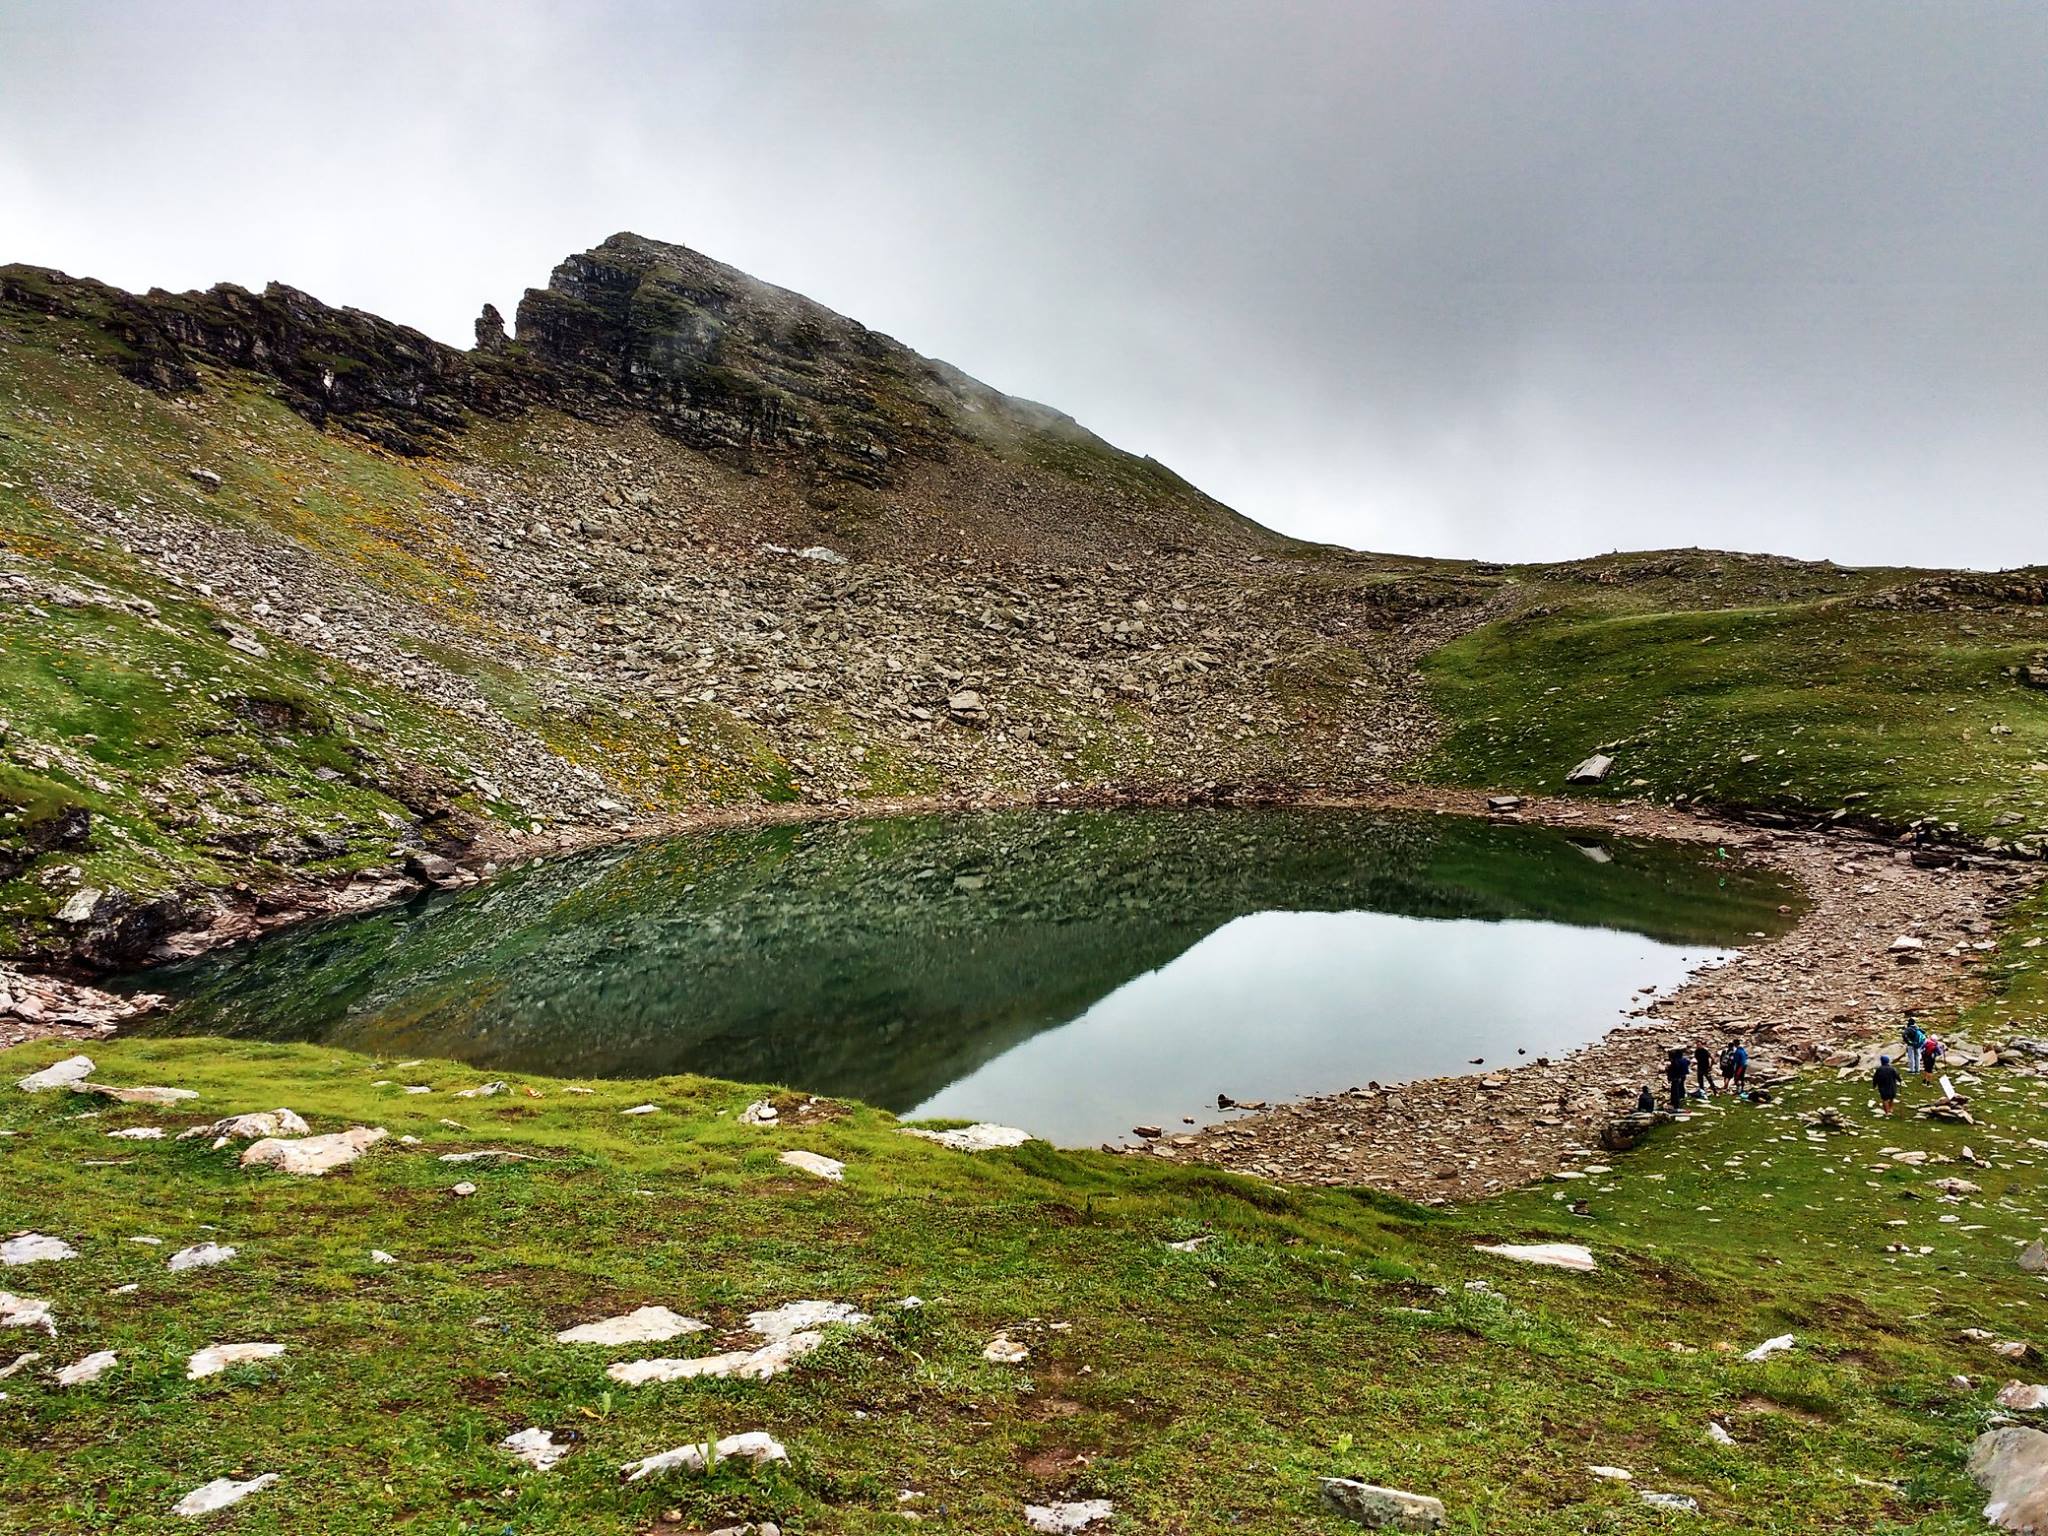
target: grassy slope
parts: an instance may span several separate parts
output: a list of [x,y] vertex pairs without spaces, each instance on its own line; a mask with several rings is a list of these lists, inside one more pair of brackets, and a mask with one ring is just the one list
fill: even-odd
[[[1597,749],[1612,751],[1617,765],[1606,783],[1575,791],[1597,796],[1685,800],[1813,817],[1836,814],[1889,831],[1925,818],[1972,838],[2048,845],[2048,694],[2021,686],[2004,671],[2048,648],[2048,608],[1893,609],[1860,602],[1858,590],[1886,583],[1898,573],[1847,574],[1831,596],[1788,589],[1737,607],[1713,606],[1724,597],[1695,578],[1612,592],[1590,583],[1528,578],[1535,612],[1480,627],[1428,658],[1425,674],[1448,728],[1428,772],[1447,782],[1558,793],[1570,768]],[[1997,987],[1980,1013],[2035,1029],[2048,1017],[2048,966],[2024,942],[2048,937],[2048,901],[2037,899],[2010,916]]]
[[[1216,1173],[1043,1148],[968,1157],[894,1135],[890,1118],[858,1107],[825,1125],[758,1131],[733,1122],[748,1090],[699,1080],[596,1084],[588,1097],[541,1078],[494,1099],[451,1100],[476,1074],[444,1064],[397,1068],[319,1049],[147,1041],[96,1049],[103,1079],[189,1085],[203,1095],[189,1114],[6,1094],[0,1209],[79,1245],[81,1260],[8,1272],[8,1287],[53,1301],[62,1327],[51,1362],[110,1347],[122,1361],[99,1385],[61,1390],[23,1372],[0,1407],[0,1532],[170,1531],[169,1503],[212,1476],[279,1471],[284,1481],[218,1524],[234,1531],[632,1531],[680,1508],[693,1529],[751,1515],[800,1531],[900,1530],[898,1490],[917,1489],[932,1532],[1014,1531],[1024,1500],[1085,1493],[1117,1499],[1120,1530],[1341,1530],[1312,1507],[1315,1476],[1342,1471],[1441,1494],[1459,1531],[1659,1530],[1667,1519],[1584,1471],[1595,1462],[1632,1467],[1641,1485],[1697,1495],[1704,1531],[1977,1530],[1960,1462],[2003,1364],[1954,1334],[1972,1324],[2022,1338],[2040,1326],[2041,1289],[2010,1258],[2042,1225],[2027,1136],[2048,1130],[2048,1084],[1991,1073],[1987,1125],[1869,1127],[1860,1084],[1804,1083],[1783,1104],[1704,1115],[1579,1184],[1593,1215],[1570,1217],[1552,1184],[1454,1216],[1351,1193],[1278,1191]],[[554,1346],[553,1329],[652,1302],[731,1327],[752,1308],[808,1297],[855,1300],[884,1319],[777,1382],[610,1387],[602,1351]],[[200,1143],[121,1143],[103,1132],[286,1102],[326,1129],[361,1121],[420,1136],[322,1181],[244,1173]],[[621,1486],[618,1464],[691,1439],[757,1427],[786,1440],[789,1469]],[[1593,1277],[1522,1268],[1471,1251],[1473,1240],[1553,1236],[1592,1243],[1604,1264]],[[188,1384],[183,1356],[204,1344],[241,1338],[287,1342],[283,1360]],[[581,1437],[554,1474],[521,1475],[491,1445],[530,1423]],[[1868,1171],[1889,1144],[1951,1154],[1966,1140],[1997,1168]],[[161,1266],[172,1248],[209,1239],[238,1245],[234,1264],[172,1277]],[[1803,1138],[1795,1113],[1839,1102],[1865,1134],[1818,1145]],[[823,1185],[775,1164],[787,1145],[845,1158],[846,1185]],[[491,1145],[530,1151],[546,1161],[450,1167],[434,1154]],[[980,1347],[1006,1327],[1034,1349],[1022,1370],[984,1364]],[[1969,1204],[1939,1204],[1927,1181],[1960,1170],[1985,1187]],[[1789,1330],[1802,1346],[1780,1362],[1746,1365],[1735,1352]],[[61,1054],[48,1045],[9,1053],[21,1072]],[[433,1096],[373,1086],[385,1077],[434,1083]],[[1200,1231],[1217,1240],[1195,1255],[1162,1244]],[[712,1350],[689,1339],[612,1357]],[[1737,1436],[1730,1450],[1702,1438],[1712,1415]],[[446,1193],[463,1176],[482,1186],[469,1201]],[[620,1117],[644,1098],[662,1114]]]

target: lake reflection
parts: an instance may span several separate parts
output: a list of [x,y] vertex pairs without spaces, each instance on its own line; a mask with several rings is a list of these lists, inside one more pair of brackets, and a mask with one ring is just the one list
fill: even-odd
[[1004,1120],[1072,1144],[1213,1111],[1216,1093],[1267,1099],[1436,1073],[1570,1048],[1608,1029],[1643,985],[1668,986],[1752,932],[1781,930],[1784,884],[1705,848],[1609,839],[1451,817],[1277,810],[1002,813],[722,831],[567,858],[512,871],[488,886],[278,935],[251,947],[138,979],[179,999],[151,1030],[316,1041],[389,1056],[452,1057],[483,1067],[591,1077],[694,1072],[864,1099],[899,1112]]

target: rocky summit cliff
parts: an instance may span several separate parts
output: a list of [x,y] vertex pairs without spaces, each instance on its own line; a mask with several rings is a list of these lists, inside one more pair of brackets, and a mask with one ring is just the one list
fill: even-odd
[[1184,800],[1353,793],[1420,776],[1549,789],[1596,747],[1619,766],[1600,790],[2035,844],[2048,736],[2045,575],[1888,572],[1701,551],[1666,551],[1520,569],[1362,554],[1285,540],[1048,408],[1012,398],[838,314],[683,248],[622,234],[567,260],[505,320],[485,307],[471,351],[283,286],[139,295],[32,267],[0,267],[0,951],[116,969],[310,911],[354,908],[524,852],[711,816],[855,811],[885,803]]
[[1488,600],[1494,584],[1460,568],[1344,554],[1283,539],[1048,408],[1012,398],[834,312],[680,247],[622,234],[568,260],[520,302],[512,329],[486,307],[469,352],[284,286],[139,295],[32,267],[0,267],[0,949],[51,953],[116,967],[256,915],[369,900],[402,879],[453,879],[448,861],[711,809],[949,797],[1185,796],[1267,785],[1349,787],[1381,780],[1427,733],[1408,662]]

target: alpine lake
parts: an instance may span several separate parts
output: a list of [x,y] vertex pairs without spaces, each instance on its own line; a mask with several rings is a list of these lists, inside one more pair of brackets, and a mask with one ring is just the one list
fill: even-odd
[[1281,809],[1010,812],[779,825],[636,843],[514,867],[485,884],[297,929],[132,980],[173,1000],[144,1030],[330,1044],[386,1059],[449,1058],[481,1068],[588,1078],[701,1074],[864,1100],[908,1117],[1000,1121],[1071,1146],[1124,1136],[1133,1126],[1219,1119],[1218,1098],[1272,1101],[1558,1054],[1604,1035],[1646,999],[1753,939],[1785,931],[1798,901],[1789,883],[1713,847],[1432,814]]

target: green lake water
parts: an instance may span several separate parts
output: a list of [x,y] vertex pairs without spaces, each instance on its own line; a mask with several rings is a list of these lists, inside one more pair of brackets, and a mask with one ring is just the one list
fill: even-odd
[[135,979],[176,999],[149,1030],[327,1043],[390,1058],[453,1058],[484,1068],[599,1077],[698,1073],[862,1099],[904,1114],[999,1120],[1070,1145],[1123,1135],[1133,1124],[1215,1119],[1217,1094],[1266,1100],[1437,1074],[1568,1050],[1610,1030],[1650,986],[1668,989],[1756,934],[1783,931],[1789,887],[1712,849],[1431,815],[1289,810],[1121,810],[999,813],[727,830],[621,847],[519,867],[482,886],[306,928]]

